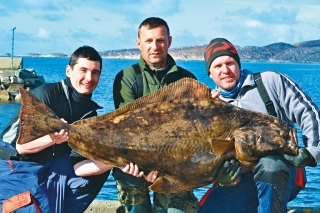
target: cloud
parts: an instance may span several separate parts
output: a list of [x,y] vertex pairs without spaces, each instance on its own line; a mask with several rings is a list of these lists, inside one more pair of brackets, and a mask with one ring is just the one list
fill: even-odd
[[251,27],[255,28],[258,27],[262,27],[262,23],[260,21],[254,20],[249,20],[245,22],[245,24],[247,27]]
[[9,17],[12,16],[8,13],[6,8],[2,8],[0,5],[0,17]]
[[[64,1],[56,1],[58,0],[53,1],[33,0],[9,0],[11,1],[5,0],[0,0],[0,3],[7,9],[9,13],[13,14],[17,12],[18,11],[34,10],[51,11],[57,11],[64,7],[62,3]],[[14,10],[11,9],[14,8]]]
[[0,0],[0,16],[1,20],[0,51],[8,52],[11,48],[11,28],[17,27],[15,34],[16,38],[17,50],[23,52],[52,50],[48,52],[56,52],[69,53],[81,45],[87,44],[101,51],[117,49],[136,48],[135,41],[139,24],[146,18],[152,16],[160,17],[167,21],[173,40],[172,48],[193,45],[206,44],[215,37],[224,37],[238,45],[243,46],[248,45],[261,46],[280,41],[291,43],[302,41],[319,39],[320,31],[320,16],[318,16],[320,5],[314,0],[297,1],[287,0],[269,0],[263,1],[249,0],[245,1],[229,0],[203,0],[201,4],[193,0],[174,0],[167,3],[162,0],[138,0],[134,1],[128,0],[108,1],[104,0],[86,1],[71,0],[67,1],[61,0],[46,1],[40,0]]
[[36,15],[35,17],[36,19],[45,20],[56,22],[63,21],[67,19],[67,16],[66,15],[62,16],[58,14],[45,14],[41,15]]
[[226,17],[231,16],[237,18],[255,20],[262,23],[275,24],[285,24],[289,25],[298,23],[297,22],[297,17],[299,13],[298,9],[292,8],[279,7],[275,6],[271,5],[273,6],[266,7],[269,9],[258,9],[251,7],[242,8],[238,10],[236,10],[232,12],[228,11],[225,13]]
[[181,11],[181,0],[170,1],[170,3],[167,3],[162,0],[152,0],[154,1],[146,0],[138,0],[132,1],[124,0],[112,1],[98,0],[94,2],[96,3],[90,5],[91,7],[97,5],[101,8],[105,9],[111,13],[124,14],[125,18],[129,23],[136,24],[142,22],[146,18],[154,16],[161,17],[173,15]]
[[102,51],[109,50],[124,49],[137,48],[135,41],[137,37],[137,29],[135,28],[122,28],[118,31],[120,32],[118,36],[111,36],[98,38],[100,39],[100,44],[98,49]]
[[50,32],[49,32],[45,29],[41,27],[38,29],[37,37],[39,38],[46,39],[46,40],[50,38],[51,34]]
[[296,24],[297,22],[296,17],[297,19],[298,11],[295,9],[287,9],[283,7],[279,8],[273,8],[269,10],[261,12],[262,13],[253,13],[251,16],[251,18],[255,18],[255,19],[265,23],[272,24],[282,24],[289,25]]
[[185,29],[185,30],[182,31],[178,33],[174,36],[173,37],[172,45],[171,48],[182,47],[186,46],[190,46],[190,44],[197,45],[202,44],[206,44],[207,42],[205,37],[204,36],[200,36],[198,37],[193,35],[190,31]]

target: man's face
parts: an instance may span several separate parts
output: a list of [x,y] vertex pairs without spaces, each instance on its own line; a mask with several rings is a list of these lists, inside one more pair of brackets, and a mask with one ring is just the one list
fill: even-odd
[[240,77],[240,69],[238,64],[235,59],[229,56],[221,56],[214,59],[212,63],[209,70],[210,76],[217,85],[221,88],[225,90],[229,90],[233,89],[236,85]]
[[167,30],[165,26],[161,26],[151,29],[149,29],[144,26],[142,26],[139,32],[140,38],[136,38],[136,43],[141,52],[141,54],[143,58],[149,66],[156,68],[156,69],[163,68],[166,66],[167,53],[172,41],[172,36],[168,37],[168,34]]
[[77,64],[74,65],[73,69],[68,65],[66,69],[66,75],[70,78],[72,85],[77,91],[78,93],[83,94],[91,94],[95,88],[96,88],[99,81],[101,71],[100,68],[100,62],[98,61],[92,61],[85,58],[79,58]]

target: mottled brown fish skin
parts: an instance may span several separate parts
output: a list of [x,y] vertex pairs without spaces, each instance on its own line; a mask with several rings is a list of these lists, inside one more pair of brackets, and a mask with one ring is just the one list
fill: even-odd
[[[21,126],[18,143],[24,143],[43,135],[57,131],[63,128],[68,131],[70,146],[81,154],[93,160],[120,167],[132,162],[138,165],[143,171],[159,170],[159,175],[155,183],[150,186],[151,190],[164,193],[175,193],[189,190],[210,184],[215,180],[218,169],[225,160],[236,157],[240,160],[245,171],[250,170],[260,157],[270,154],[289,154],[296,155],[298,147],[295,130],[282,121],[272,116],[239,108],[211,97],[209,88],[193,79],[183,79],[162,89],[141,98],[115,111],[104,115],[75,122],[71,125],[63,123],[53,113],[45,109],[45,105],[26,92],[21,90],[23,103],[20,116]],[[41,121],[42,117],[49,117],[39,124],[36,120]]]

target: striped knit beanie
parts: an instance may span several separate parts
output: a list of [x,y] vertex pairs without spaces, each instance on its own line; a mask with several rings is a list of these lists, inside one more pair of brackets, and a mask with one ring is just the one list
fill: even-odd
[[205,50],[204,54],[204,58],[205,58],[207,72],[209,71],[211,64],[213,61],[215,59],[220,56],[226,55],[231,57],[235,59],[239,66],[240,69],[241,67],[241,65],[239,56],[236,49],[235,48],[232,43],[231,43],[227,40],[223,38],[216,38],[212,40],[211,41]]

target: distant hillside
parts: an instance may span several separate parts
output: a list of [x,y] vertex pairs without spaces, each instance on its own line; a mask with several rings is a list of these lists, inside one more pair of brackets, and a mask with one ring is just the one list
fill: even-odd
[[44,54],[32,53],[29,53],[25,54],[25,56],[36,57],[67,57],[67,55],[62,53],[52,53]]
[[[290,44],[281,42],[275,43],[260,47],[256,46],[235,46],[240,56],[241,61],[256,62],[274,62],[297,63],[320,63],[320,40],[313,40],[309,41],[300,42],[295,44]],[[203,54],[207,44],[205,45],[189,46],[185,47],[175,48],[169,48],[169,54],[174,58],[180,60],[203,60]],[[104,51],[100,52],[101,56],[105,58],[137,59],[139,59],[140,55],[140,51],[136,47],[131,49],[125,49]],[[69,57],[71,54],[55,53],[44,54],[32,53],[28,53],[20,56],[39,57]],[[9,52],[8,53],[0,54],[0,56],[10,56]]]
[[[274,62],[297,63],[320,63],[320,40],[315,40],[311,41],[307,41],[298,43],[293,45],[281,42],[268,45],[260,47],[254,46],[243,46],[245,47],[236,46],[236,48],[242,61],[255,62]],[[197,46],[192,46],[177,48],[173,48],[169,49],[169,54],[176,59],[185,60],[203,60],[203,53],[207,45],[199,45]],[[115,58],[138,59],[140,56],[140,51],[135,48],[133,49],[129,49],[113,50],[101,52],[102,57],[109,58]]]
[[313,40],[309,41],[301,42],[294,44],[294,46],[299,47],[315,47],[320,46],[320,40]]

